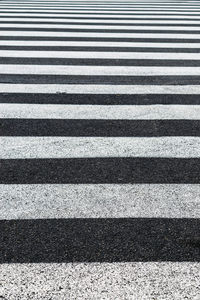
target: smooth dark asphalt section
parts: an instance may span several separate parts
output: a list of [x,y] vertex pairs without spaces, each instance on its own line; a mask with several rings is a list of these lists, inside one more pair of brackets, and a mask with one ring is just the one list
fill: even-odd
[[186,120],[184,119],[178,120],[116,120],[92,119],[0,119],[0,136],[77,136],[116,137],[129,137],[133,136],[138,137],[181,136],[200,136],[200,120]]
[[58,159],[0,159],[0,184],[85,184],[126,184],[130,183],[169,184],[200,184],[200,158],[148,158],[144,157],[124,158],[114,157],[116,158],[80,158]]
[[[65,58],[29,58],[23,57],[19,58],[11,57],[0,57],[0,64],[15,64],[15,65],[19,64],[28,65],[26,64],[33,65],[82,65],[87,66],[91,65],[98,66],[116,66],[116,62],[118,66],[163,66],[167,67],[172,66],[180,66],[184,67],[189,66],[200,66],[200,61],[198,60],[181,60],[164,60],[156,59],[158,60],[148,59],[87,59],[81,58],[83,59]],[[18,50],[27,51],[43,51],[45,47],[35,46],[31,47],[27,46],[22,46],[17,47],[11,46],[0,46],[0,50],[13,50],[20,51]],[[79,50],[74,47],[59,47],[54,46],[50,47],[46,47],[45,51],[78,51],[81,49],[81,51],[90,51],[87,47],[79,47]],[[200,53],[200,48],[195,50],[191,49],[183,49],[185,50],[179,49],[171,49],[175,51],[169,51],[167,49],[166,52],[189,53],[191,52]],[[109,49],[101,47],[102,48],[93,48],[92,51],[109,51]],[[145,51],[138,51],[143,52],[151,52],[151,48],[145,48]],[[165,51],[153,51],[156,52],[165,52]],[[129,52],[137,52],[135,48],[134,51]]]
[[[96,22],[98,23],[92,22],[93,23],[87,22],[79,22],[81,21],[75,22],[69,22],[67,21],[59,22],[51,20],[51,22],[48,18],[48,21],[40,21],[42,20],[36,21],[31,21],[31,16],[29,21],[23,21],[25,20],[19,21],[6,21],[3,19],[4,17],[0,19],[0,24],[29,24],[57,25],[86,25],[93,26],[98,25],[109,26],[107,27],[116,25],[116,23],[112,23],[106,22],[107,23]],[[167,26],[168,27],[170,28],[171,27],[173,28],[174,26],[183,27],[199,27],[199,24],[195,24],[173,23],[169,23],[171,24],[167,24]],[[141,27],[145,27],[148,25],[144,23],[133,23],[135,24],[129,23],[125,23],[127,22],[121,23],[122,22],[118,23],[117,22],[117,26],[126,26],[128,29],[129,25],[131,27],[133,26],[137,28],[138,26]],[[166,25],[166,24],[160,23],[151,23],[151,27],[152,26],[166,27]],[[18,19],[20,19],[20,16],[18,16]],[[42,19],[45,19],[45,17],[42,17]],[[34,18],[37,19],[37,17]],[[63,18],[58,18],[61,19]],[[69,19],[71,18],[66,18]],[[152,20],[154,19],[149,19]]]
[[47,219],[25,220],[1,220],[0,223],[0,263],[51,263],[55,262],[59,263],[66,262],[129,262],[138,261],[142,262],[151,261],[173,261],[177,262],[188,261],[200,261],[200,219],[167,219],[163,218],[149,219],[138,218],[116,219],[100,219]]
[[179,94],[175,95],[171,94],[133,94],[129,95],[123,94],[76,94],[56,93],[57,94],[48,93],[11,93],[7,94],[2,92],[0,95],[0,103],[19,103],[52,104],[77,104],[82,105],[86,104],[103,105],[140,105],[163,104],[167,104],[174,105],[178,104],[189,105],[200,105],[200,96],[192,94]]
[[[71,28],[73,29],[53,28],[43,28],[23,28],[23,31],[40,32],[84,32],[91,33],[89,32],[110,33],[150,33],[167,34],[165,33],[171,34],[169,33],[176,34],[180,34],[180,30],[158,30],[150,29],[152,30],[134,29],[107,29],[80,29],[82,28],[75,29]],[[181,30],[181,34],[200,34],[200,31],[196,30]],[[22,29],[21,27],[15,28],[13,28],[13,31],[22,31]],[[9,27],[4,27],[3,30],[5,31],[9,31],[12,29]]]
[[92,75],[44,75],[14,74],[0,74],[0,82],[10,84],[59,84],[92,84],[115,85],[163,85],[161,86],[167,85],[171,85],[175,86],[180,85],[200,85],[200,76],[196,75],[187,75],[179,76],[181,75],[174,76],[170,75],[158,76],[128,76],[96,75],[98,76]]

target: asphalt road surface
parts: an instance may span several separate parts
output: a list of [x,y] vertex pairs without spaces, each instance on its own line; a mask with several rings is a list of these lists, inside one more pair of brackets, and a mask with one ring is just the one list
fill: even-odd
[[148,0],[5,0],[0,3],[0,299],[9,300],[181,300],[200,300],[200,94],[200,1]]

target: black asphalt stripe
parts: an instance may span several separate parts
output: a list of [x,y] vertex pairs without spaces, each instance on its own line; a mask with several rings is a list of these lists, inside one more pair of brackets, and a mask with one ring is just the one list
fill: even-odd
[[[173,48],[139,47],[104,47],[82,46],[9,46],[5,45],[7,46],[0,46],[0,50],[5,50],[28,51],[73,51],[104,52],[145,52],[166,53],[200,53],[200,47],[198,48]],[[150,61],[154,62],[156,65],[160,61],[164,63],[164,61],[173,63],[174,61],[174,64],[183,65],[188,63],[193,65],[194,64],[198,65],[199,61],[200,60],[165,60],[151,59]],[[123,59],[123,61],[134,61],[134,59]],[[119,59],[116,59],[114,64],[118,64]],[[22,57],[18,57],[20,58],[12,58],[15,59],[26,59]],[[95,61],[96,60],[98,61],[100,59],[91,59],[91,61]],[[136,60],[139,61],[143,61],[140,59]],[[6,57],[7,60],[10,57]],[[84,59],[80,59],[81,62]],[[4,59],[2,58],[0,57],[0,59]],[[57,59],[56,57],[55,60]],[[72,60],[74,59],[69,59]],[[145,58],[144,61],[145,63]]]
[[0,160],[0,184],[132,184],[187,184],[200,184],[200,158],[149,158],[145,157],[123,158],[116,157],[110,158],[96,158],[78,158],[56,159],[8,159]]
[[2,27],[4,28],[0,28],[3,31],[15,31],[40,32],[84,32],[89,33],[94,32],[101,33],[156,33],[161,34],[159,33],[168,34],[172,33],[175,34],[200,34],[200,31],[194,30],[168,30],[170,29],[162,30],[155,30],[149,29],[151,30],[139,29],[141,30],[135,29],[94,29],[70,28],[66,29],[60,28],[24,28],[18,27],[20,28],[14,27],[16,28],[6,27]]
[[186,76],[188,75],[180,76],[173,76],[169,75],[165,76],[115,76],[106,75],[108,76],[82,75],[47,75],[41,74],[43,75],[17,74],[0,74],[0,83],[23,84],[90,84],[95,85],[93,84],[114,85],[174,85],[172,86],[179,85],[200,85],[200,76]]
[[37,10],[46,11],[63,10],[64,12],[73,11],[84,11],[82,12],[89,11],[93,11],[97,12],[102,11],[120,13],[118,14],[125,12],[133,12],[142,11],[147,12],[145,11],[155,12],[153,11],[159,12],[163,12],[167,11],[172,12],[183,12],[187,11],[188,8],[190,8],[189,12],[194,12],[198,11],[195,9],[199,9],[199,6],[195,7],[185,7],[185,8],[181,6],[179,7],[130,7],[132,6],[126,7],[125,5],[121,7],[108,7],[104,6],[100,7],[90,6],[89,5],[84,7],[76,6],[73,7],[69,6],[68,7],[64,6],[60,6],[60,7],[56,5],[52,6],[42,6],[38,5],[32,6],[28,6],[24,5],[20,6],[15,5],[10,6],[8,5],[6,6],[0,6],[0,10],[14,10],[19,11],[23,10],[32,11],[39,11]]
[[162,218],[103,218],[86,219],[78,218],[76,219],[46,219],[24,220],[0,220],[0,238],[1,250],[0,263],[54,263],[87,262],[130,262],[139,261],[143,262],[156,261],[187,262],[185,261],[200,262],[200,220],[186,218],[182,219]]
[[115,137],[149,137],[172,136],[200,136],[200,120],[186,120],[182,119],[178,120],[117,120],[91,119],[24,119],[10,118],[8,119],[0,119],[0,136],[78,136]]
[[97,41],[104,42],[102,41],[115,42],[143,42],[164,43],[168,43],[166,42],[173,43],[200,43],[200,39],[194,39],[186,38],[188,39],[172,38],[124,38],[98,37],[58,37],[54,37],[40,36],[42,37],[36,36],[15,36],[10,35],[6,36],[1,36],[1,40],[11,40],[18,41],[16,40],[25,41]]
[[[18,58],[12,57],[0,57],[0,64],[7,64],[38,65],[82,65],[87,66],[91,65],[100,66],[177,66],[186,67],[193,66],[195,67],[200,66],[200,60],[171,60],[149,59],[84,59],[80,59],[68,58],[70,59],[62,58],[27,58],[22,57]],[[200,54],[200,48],[198,52]]]
[[187,105],[200,105],[200,95],[191,95],[179,94],[175,95],[171,94],[146,94],[142,95],[140,94],[136,95],[116,94],[118,95],[106,94],[72,94],[58,93],[54,94],[32,93],[10,93],[8,94],[4,93],[0,93],[0,103],[19,103],[52,104],[74,104],[85,105],[89,104],[100,105],[142,105],[167,104],[174,105],[178,104]]

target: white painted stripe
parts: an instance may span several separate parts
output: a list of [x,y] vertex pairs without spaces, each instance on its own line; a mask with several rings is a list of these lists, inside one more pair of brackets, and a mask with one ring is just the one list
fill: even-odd
[[20,5],[33,6],[37,6],[41,7],[46,6],[53,6],[80,7],[130,7],[173,7],[171,8],[178,7],[199,7],[199,5],[197,4],[192,4],[192,0],[191,3],[192,5],[183,2],[169,3],[164,3],[162,4],[158,2],[155,3],[151,2],[144,2],[146,3],[140,2],[133,2],[125,3],[119,2],[113,3],[109,2],[99,3],[96,1],[91,1],[89,2],[85,1],[81,3],[74,1],[69,2],[53,1],[6,1],[2,1],[0,6],[9,6],[9,7],[14,5],[16,6]]
[[183,1],[179,2],[175,1],[156,1],[152,2],[146,1],[140,2],[142,1],[126,2],[116,1],[114,2],[106,1],[107,2],[97,1],[49,1],[5,1],[2,0],[1,4],[5,5],[9,4],[10,5],[15,4],[13,5],[22,4],[36,5],[34,4],[41,5],[62,5],[69,6],[67,5],[80,6],[78,5],[85,6],[91,5],[100,6],[108,5],[111,6],[120,6],[124,7],[125,5],[128,6],[133,5],[146,6],[150,7],[154,5],[167,5],[172,6],[176,5],[183,6],[198,6],[199,2],[197,1]]
[[[109,13],[118,15],[123,16],[123,14],[130,15],[137,13],[151,14],[154,13],[160,15],[158,14],[164,13],[174,15],[182,15],[180,14],[194,15],[194,16],[199,14],[199,9],[195,9],[195,11],[191,11],[186,9],[178,9],[178,11],[171,9],[166,9],[165,11],[164,7],[161,11],[160,9],[134,8],[134,11],[130,11],[129,9],[125,9],[121,8],[110,11],[101,9],[93,11],[94,10],[80,10],[76,9],[72,10],[62,9],[56,9],[54,8],[46,10],[45,8],[41,9],[37,8],[39,9],[32,9],[31,12],[35,13],[44,12],[55,12],[53,13],[62,12],[68,14],[72,13],[81,14],[93,13],[104,14],[109,14]],[[9,12],[20,13],[27,13],[25,12],[31,13],[29,8],[26,9],[20,8],[17,9],[9,9]],[[8,9],[0,9],[1,12],[8,12]]]
[[83,7],[75,6],[58,6],[56,5],[50,6],[34,5],[36,6],[24,5],[16,6],[0,5],[0,10],[3,11],[8,11],[8,10],[13,12],[24,11],[37,11],[43,11],[41,12],[48,11],[46,12],[51,11],[60,12],[65,11],[82,13],[95,12],[100,12],[107,13],[111,12],[111,13],[120,11],[122,14],[128,12],[133,13],[131,12],[140,11],[152,11],[150,12],[158,11],[162,13],[163,11],[176,12],[183,12],[181,11],[192,12],[199,11],[200,9],[199,5],[194,6],[196,7],[190,6],[180,6],[176,7],[168,6],[169,7],[163,6],[165,5],[159,7],[153,6],[131,6],[131,7],[123,5],[124,6],[116,6],[110,7],[112,6],[91,7],[88,5]]
[[77,84],[76,85],[70,84],[0,84],[0,93],[53,93],[51,94],[61,93],[72,94],[70,93],[81,94],[187,94],[200,94],[200,85],[185,85],[181,86],[167,85],[110,85],[89,85],[83,84],[85,85]]
[[15,12],[20,11],[30,11],[30,9],[34,11],[58,11],[80,12],[78,13],[85,12],[103,12],[107,13],[112,12],[116,12],[121,11],[122,13],[126,12],[130,12],[131,13],[135,11],[158,11],[162,13],[164,11],[173,11],[177,12],[182,11],[190,11],[194,12],[200,10],[199,5],[194,6],[196,7],[190,6],[180,6],[176,7],[168,6],[148,6],[126,6],[124,5],[120,7],[120,6],[101,6],[90,7],[89,5],[80,7],[81,6],[66,6],[62,5],[60,6],[54,5],[50,6],[34,5],[35,6],[25,5],[14,6],[8,5],[0,5],[0,10],[3,11],[7,11],[7,10]]
[[[70,2],[65,1],[61,1],[57,0],[59,1],[28,1],[29,4],[45,4],[47,3],[51,5],[72,5],[72,3],[77,6],[78,4],[87,6],[91,4],[91,3],[97,5],[103,5],[103,7],[105,3],[111,5],[111,6],[115,5],[124,7],[124,5],[129,5],[127,6],[134,5],[147,5],[151,7],[153,5],[168,5],[173,6],[179,4],[177,5],[186,6],[192,6],[190,5],[198,6],[199,2],[197,1],[182,1],[178,3],[177,1],[157,1],[151,2],[147,1],[139,2],[141,1],[135,2],[137,1],[131,2],[123,2],[123,3],[120,1],[111,2],[93,1],[68,1]],[[4,1],[2,0],[1,4],[15,4],[15,5],[19,3],[23,4],[27,4],[27,1],[19,1],[21,2],[15,1]]]
[[56,4],[48,3],[34,3],[32,4],[27,2],[23,3],[12,3],[6,2],[8,3],[4,5],[2,1],[0,7],[5,9],[9,8],[13,8],[28,9],[28,8],[35,9],[53,9],[51,8],[60,9],[77,9],[82,10],[86,9],[91,10],[97,10],[97,11],[102,9],[111,10],[123,10],[121,11],[128,10],[142,9],[155,10],[178,10],[187,10],[192,11],[200,8],[200,6],[198,5],[146,5],[135,4],[129,5],[121,5],[99,4],[99,5],[94,3],[90,4],[72,4],[64,4],[54,3]]
[[175,300],[187,299],[198,300],[199,290],[199,282],[200,276],[199,274],[200,262],[127,262],[125,263],[38,263],[20,264],[12,263],[0,265],[0,281],[4,284],[0,294],[7,299],[14,300],[13,294],[22,299],[31,299],[32,295],[37,299],[80,299],[84,300],[88,299],[107,299],[112,300],[119,299],[144,300],[157,299],[153,296],[158,294],[158,298],[166,300],[172,299],[172,293],[174,290]]
[[[131,1],[124,1],[126,2],[118,1],[74,1],[59,1],[61,0],[55,1],[51,1],[53,0],[47,1],[31,1],[31,0],[27,3],[47,3],[51,4],[56,3],[54,4],[60,3],[58,4],[75,5],[90,5],[91,3],[97,5],[124,5],[150,5],[150,6],[155,4],[158,5],[163,5],[161,4],[173,6],[175,5],[194,5],[197,3],[198,5],[198,1],[184,1],[179,2],[175,1]],[[3,2],[8,3],[18,3],[18,1],[8,1],[2,0],[2,4]],[[19,3],[26,3],[28,2],[26,1],[19,1]]]
[[72,37],[90,37],[99,38],[97,37],[106,38],[154,38],[158,39],[162,38],[191,39],[200,39],[200,34],[184,34],[166,33],[168,32],[160,34],[152,33],[113,33],[85,32],[59,32],[37,31],[15,31],[10,30],[6,31],[0,31],[0,36],[26,36],[30,37],[30,38],[34,36],[37,37]]
[[55,24],[57,25],[49,24],[0,24],[0,28],[4,29],[4,27],[13,29],[14,28],[24,28],[22,29],[29,28],[39,28],[44,29],[42,28],[55,29],[93,29],[103,29],[108,30],[112,29],[117,30],[167,30],[165,31],[174,30],[180,30],[180,34],[182,30],[186,31],[200,31],[200,27],[194,27],[174,26],[169,28],[169,26],[149,26],[151,25],[143,26],[109,26],[105,24],[106,25],[92,25],[94,24],[88,25],[63,25]]
[[[151,2],[147,1],[137,1],[131,2],[133,1],[128,1],[124,2],[120,1],[110,2],[106,1],[59,1],[61,0],[55,1],[50,1],[52,0],[48,1],[29,1],[28,3],[37,3],[41,4],[41,3],[60,4],[73,4],[77,5],[81,4],[82,5],[86,5],[96,3],[98,6],[99,4],[103,5],[106,3],[110,5],[133,5],[131,4],[144,5],[162,4],[167,5],[165,4],[172,5],[177,5],[177,3],[183,5],[195,5],[199,4],[199,1],[183,1],[179,2],[175,1],[155,1]],[[26,1],[19,1],[21,2],[15,1],[4,1],[2,0],[1,4],[2,3],[6,3],[4,4],[11,3],[15,4],[18,3],[26,3],[28,2]]]
[[89,184],[52,184],[38,184],[18,185],[8,184],[10,185],[0,184],[1,206],[1,219],[29,219],[52,218],[115,218],[126,217],[177,218],[189,217],[190,218],[198,218],[200,211],[200,185],[168,184]]
[[9,1],[7,4],[1,3],[0,6],[3,10],[7,9],[18,10],[18,9],[23,10],[31,9],[32,10],[36,9],[45,10],[50,10],[54,9],[59,10],[65,9],[64,10],[80,11],[84,10],[107,11],[125,11],[146,10],[150,10],[152,11],[157,10],[161,11],[166,10],[179,11],[185,10],[190,11],[199,10],[200,6],[198,5],[144,5],[134,4],[130,5],[124,4],[126,5],[120,5],[114,4],[116,5],[104,4],[98,5],[94,3],[90,4],[86,4],[82,5],[78,4],[74,5],[70,4],[61,4],[57,3],[53,4],[49,3],[38,3],[32,4],[28,2],[24,3],[25,4],[21,3],[15,4],[17,3],[9,4]]
[[94,8],[76,9],[72,9],[74,8],[69,9],[64,7],[58,8],[60,7],[53,7],[45,8],[38,7],[32,8],[28,7],[6,8],[0,6],[0,11],[3,12],[23,13],[26,12],[31,13],[29,12],[38,13],[40,12],[45,13],[43,12],[52,13],[72,13],[85,14],[89,13],[108,14],[121,14],[119,15],[126,14],[131,15],[137,13],[141,13],[150,14],[154,13],[157,14],[161,14],[163,13],[177,15],[185,14],[194,15],[199,14],[200,8],[167,8],[122,8],[106,8],[108,9],[102,8]]
[[8,4],[18,4],[18,3],[22,4],[26,4],[33,5],[37,3],[41,5],[47,5],[45,4],[52,5],[57,5],[78,6],[88,6],[92,5],[99,6],[116,6],[114,5],[121,6],[138,6],[136,5],[143,6],[151,6],[149,7],[156,5],[156,6],[161,5],[174,7],[175,6],[190,6],[191,3],[193,7],[194,6],[199,6],[195,3],[194,5],[193,3],[195,2],[199,3],[196,1],[189,1],[189,4],[187,3],[188,1],[183,1],[179,2],[175,1],[142,1],[129,1],[125,2],[117,1],[111,2],[113,1],[16,1],[8,1],[2,0],[2,3]]
[[[90,42],[84,41],[86,42],[78,41],[79,42],[73,41],[26,41],[10,40],[6,40],[4,41],[0,41],[0,45],[3,46],[57,46],[72,46],[81,47],[85,46],[90,47],[130,47],[135,48],[139,47],[148,48],[148,47],[155,48],[186,48],[184,49],[193,48],[199,48],[200,50],[200,43],[162,43],[134,42]],[[156,51],[156,57],[158,53]],[[155,60],[155,57],[151,58]],[[21,50],[20,52],[17,53],[21,53]]]
[[[148,4],[152,5],[153,4],[161,4],[161,3],[165,5],[168,4],[168,5],[172,5],[176,4],[177,6],[177,1],[156,1],[152,2],[142,1],[144,2],[136,1],[132,2],[128,1],[127,2],[115,1],[116,2],[110,1],[88,1],[59,1],[61,0],[55,1],[51,1],[28,1],[28,3],[33,3],[31,4],[38,3],[60,4],[67,4],[80,5],[78,4],[85,5],[89,5],[92,3],[96,3],[97,5],[101,4],[101,5],[105,3],[111,5],[123,5],[136,4],[140,4],[144,5]],[[11,3],[15,4],[20,3],[27,3],[27,1],[8,1],[2,0],[1,4],[2,3],[6,3],[4,4]],[[188,1],[183,1],[182,4],[187,5],[188,5]],[[195,5],[197,1],[191,1],[190,3]]]
[[82,58],[97,59],[101,58],[106,59],[148,59],[171,59],[180,60],[178,59],[187,60],[185,59],[192,60],[200,60],[200,53],[171,53],[165,52],[161,53],[149,52],[114,52],[82,51],[27,51],[5,50],[0,50],[0,57],[29,57],[29,58],[33,57],[37,58],[41,57],[48,58]]
[[152,9],[156,8],[157,9],[164,9],[162,8],[171,9],[184,9],[195,10],[195,8],[199,8],[200,6],[198,5],[185,5],[180,3],[179,5],[161,5],[153,4],[155,5],[148,4],[150,5],[134,4],[135,3],[129,4],[123,4],[125,5],[117,4],[112,5],[110,4],[95,4],[95,1],[91,4],[64,4],[56,2],[55,4],[54,4],[50,2],[44,3],[40,2],[36,3],[22,2],[6,2],[4,5],[2,1],[0,7],[4,8],[8,8],[12,7],[17,8],[15,7],[26,8],[39,8],[43,9],[48,8],[64,8],[77,9],[75,8],[82,9],[86,9],[84,8],[93,9],[100,9],[104,8],[109,9],[121,9],[123,10],[129,8]]
[[[148,0],[144,1],[128,1],[124,2],[120,1],[95,1],[87,1],[83,0],[77,1],[60,1],[62,0],[54,1],[51,0],[47,1],[33,1],[29,0],[29,3],[59,3],[72,4],[70,3],[76,4],[81,3],[87,4],[92,3],[103,4],[108,3],[112,5],[115,4],[121,4],[119,5],[130,4],[150,4],[150,5],[155,3],[157,4],[164,3],[162,4],[166,3],[170,5],[177,4],[177,1],[173,0],[174,1],[163,1],[165,0],[153,1],[149,2]],[[198,1],[181,1],[180,3],[182,4],[186,4],[187,6],[188,2],[190,3],[188,4],[198,3]],[[9,3],[18,3],[18,1],[9,1]],[[8,3],[7,1],[3,0],[2,3]],[[22,3],[26,3],[28,2],[22,1],[19,2]]]
[[147,1],[139,2],[141,1],[135,2],[122,2],[124,3],[117,1],[113,2],[103,1],[105,2],[99,1],[68,1],[70,2],[64,1],[13,1],[4,1],[2,0],[1,3],[3,5],[7,5],[12,6],[13,4],[16,5],[20,4],[21,5],[33,5],[44,6],[42,5],[59,6],[79,6],[83,7],[83,6],[87,7],[92,5],[93,6],[101,7],[108,6],[112,7],[114,6],[121,7],[140,6],[138,7],[148,6],[146,7],[161,6],[178,7],[185,7],[192,6],[190,7],[196,6],[194,7],[199,6],[197,1],[186,1],[176,2],[178,1],[159,1],[151,2]]
[[13,5],[0,4],[0,6],[3,11],[7,9],[11,9],[13,11],[23,10],[21,11],[28,10],[30,7],[32,11],[33,10],[37,9],[42,11],[45,10],[50,10],[55,9],[59,11],[66,10],[82,12],[83,10],[87,10],[89,11],[93,10],[98,11],[103,11],[107,12],[112,11],[116,11],[118,12],[120,10],[124,12],[124,11],[128,11],[132,12],[132,10],[152,10],[150,11],[159,10],[159,11],[168,10],[176,11],[183,10],[194,11],[195,9],[199,10],[199,5],[191,6],[164,6],[166,5],[160,6],[153,6],[145,5],[141,6],[137,5],[120,5],[116,6],[116,5],[112,6],[104,5],[99,6],[91,4],[81,6],[77,4],[72,6],[59,4],[60,5],[54,5],[34,4],[36,5],[31,4],[31,6],[28,2],[25,4],[20,4],[19,6],[15,4]]
[[177,24],[200,24],[200,19],[199,21],[189,20],[175,20],[177,19],[171,20],[119,20],[111,19],[107,20],[101,19],[92,19],[94,20],[86,19],[61,19],[57,18],[48,20],[49,19],[41,18],[22,18],[24,17],[19,18],[16,16],[12,16],[14,17],[1,17],[2,22],[3,21],[12,21],[10,22],[19,21],[23,21],[30,22],[28,21],[43,22],[52,22],[57,23],[61,22],[80,23],[78,22],[85,23],[110,23],[117,24],[117,25],[122,23],[131,24],[144,24],[151,25],[152,23],[161,24],[172,24],[170,23]]
[[[170,5],[177,4],[177,1],[155,1],[149,2],[148,0],[146,1],[133,1],[135,2],[129,1],[124,2],[120,1],[111,1],[107,2],[103,1],[97,1],[95,0],[95,1],[95,3],[100,4],[108,3],[112,5],[117,3],[118,4],[122,5],[126,4],[130,4],[134,3],[135,4],[150,4],[150,5],[155,3],[156,4],[161,3],[165,4],[166,3]],[[29,1],[29,3],[47,3],[45,2],[52,3],[63,3],[67,4],[71,3],[76,4],[81,3],[88,4],[92,2],[93,4],[94,2],[94,1],[87,1],[83,0],[77,1],[59,1],[61,0],[55,1],[51,1],[51,0],[49,1]],[[199,3],[198,1],[181,1],[181,4],[188,4]],[[14,3],[18,3],[18,1],[9,1],[9,3]],[[2,1],[2,3],[8,3],[7,1]],[[26,3],[28,2],[20,1],[20,3]]]
[[[119,3],[123,5],[123,4],[136,3],[151,3],[149,4],[156,3],[169,3],[171,5],[172,3],[176,3],[178,2],[174,0],[166,1],[162,0],[156,1],[150,1],[146,0],[142,1],[133,1],[135,2],[130,1],[126,1],[124,2],[116,0],[117,1],[100,1],[102,0],[88,1],[83,0],[77,1],[65,1],[57,0],[59,1],[54,0],[44,1],[37,1],[29,0],[29,3],[41,2],[44,3],[48,2],[51,3],[58,3],[56,2],[63,3],[80,3],[78,2],[87,3],[104,3],[111,3],[109,4]],[[194,3],[199,1],[186,0],[188,1],[181,1],[181,3]],[[12,2],[17,2],[15,1],[9,1]],[[23,2],[25,1],[21,1],[19,2]],[[5,2],[5,0],[2,1]],[[6,2],[7,4],[7,1]]]
[[[40,104],[8,104],[0,103],[0,118],[12,118],[49,119],[117,119],[130,119],[128,120],[139,119],[151,120],[154,119],[187,119],[200,120],[200,105],[130,105],[97,105],[99,106],[91,105],[78,105]],[[188,94],[190,91],[188,88]],[[145,88],[144,91],[145,94]]]
[[15,159],[50,158],[78,158],[101,157],[154,157],[187,158],[196,157],[200,158],[200,137],[45,137],[29,137],[1,137],[0,142],[0,159]]
[[144,3],[140,2],[139,3],[135,2],[126,3],[124,4],[119,2],[113,3],[108,2],[100,3],[99,3],[95,1],[86,3],[88,2],[85,1],[81,3],[74,1],[70,2],[50,1],[2,1],[0,6],[6,6],[10,7],[15,6],[39,6],[37,7],[50,6],[79,7],[131,7],[173,7],[171,8],[178,7],[199,7],[199,5],[195,4],[189,5],[186,3],[179,2],[181,3],[176,2],[175,4],[171,3],[165,4],[164,2],[162,5],[158,2],[154,3],[155,4],[148,2]]
[[76,66],[54,65],[15,65],[13,64],[9,65],[0,64],[0,74],[22,74],[57,75],[84,75],[91,76],[93,75],[106,76],[162,76],[167,75],[165,76],[172,75],[196,75],[196,76],[200,75],[200,67],[148,67],[138,66],[140,67],[122,66]]
[[[156,15],[148,15],[147,13],[138,15],[112,15],[88,14],[68,14],[70,13],[57,14],[49,13],[48,16],[49,18],[54,17],[66,17],[67,20],[67,17],[91,17],[95,18],[100,17],[104,17],[113,19],[118,18],[128,18],[132,17],[133,19],[138,18],[140,19],[141,18],[145,17],[153,19],[156,17],[159,19],[181,19],[185,18],[190,19],[196,19],[198,16],[190,14],[189,16],[189,14],[186,16],[175,14],[170,13],[170,15],[161,15],[154,13]],[[41,18],[47,16],[47,14],[45,13],[39,13],[41,14],[35,13],[29,13],[23,12],[25,13],[17,13],[17,16],[27,16],[32,17],[37,16]],[[11,16],[9,17],[14,16],[16,17],[16,15],[12,13],[8,13],[4,12],[5,13],[0,13],[0,16],[7,16],[5,17]]]

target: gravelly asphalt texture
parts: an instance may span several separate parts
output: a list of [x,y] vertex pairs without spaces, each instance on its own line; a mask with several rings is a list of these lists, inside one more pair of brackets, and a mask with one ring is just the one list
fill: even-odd
[[121,300],[200,300],[200,89],[200,2],[190,0],[127,0],[123,3],[119,0],[74,0],[2,0],[0,7],[0,299],[9,300],[66,300],[70,299]]

